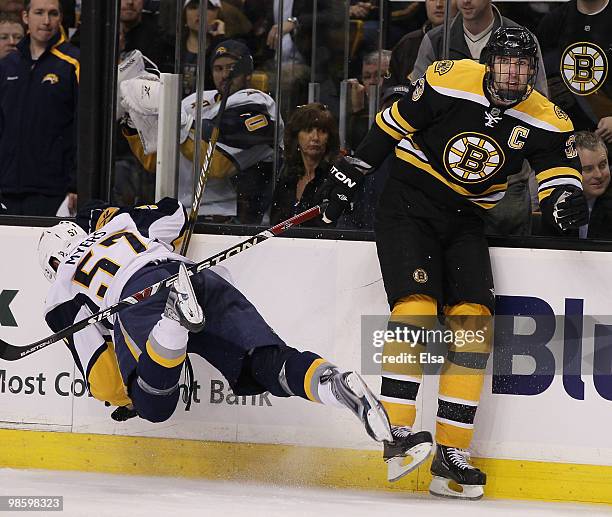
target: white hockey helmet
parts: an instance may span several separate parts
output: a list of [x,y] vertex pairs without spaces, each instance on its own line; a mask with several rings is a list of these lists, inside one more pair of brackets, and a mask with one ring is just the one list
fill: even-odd
[[79,226],[73,222],[69,221],[61,221],[60,223],[52,227],[46,229],[42,232],[37,248],[40,265],[47,279],[51,282],[55,281],[56,272],[51,263],[54,258],[61,263],[66,257],[71,248],[79,241],[86,237],[87,233]]

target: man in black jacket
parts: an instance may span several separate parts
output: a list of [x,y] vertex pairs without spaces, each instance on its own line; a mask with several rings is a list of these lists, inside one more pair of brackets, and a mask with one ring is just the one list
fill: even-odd
[[23,18],[30,32],[17,46],[17,50],[0,62],[0,200],[7,208],[9,214],[26,215],[54,215],[68,194],[68,207],[74,209],[76,204],[76,121],[79,73],[79,50],[67,42],[61,27],[62,14],[59,0],[30,0],[26,2]]
[[602,138],[594,133],[586,131],[576,132],[576,148],[581,162],[583,190],[589,207],[590,215],[589,223],[579,228],[579,238],[587,238],[612,239],[612,193],[610,187],[610,171],[608,159],[608,150]]

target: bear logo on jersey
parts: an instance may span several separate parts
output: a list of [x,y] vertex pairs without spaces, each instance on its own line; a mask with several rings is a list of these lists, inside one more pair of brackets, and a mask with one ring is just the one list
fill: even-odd
[[560,69],[561,74],[568,89],[576,95],[590,95],[599,89],[605,81],[608,70],[608,60],[606,55],[602,49],[597,45],[591,42],[576,42],[566,48],[561,58]]
[[453,178],[465,183],[478,183],[486,180],[498,171],[504,165],[505,157],[499,144],[489,136],[473,132],[464,132],[450,139],[446,146],[444,154],[444,164],[447,171]]
[[441,76],[449,72],[453,66],[454,62],[451,60],[444,60],[440,61],[437,61],[434,66],[434,72],[435,72]]
[[428,279],[428,275],[426,271],[425,270],[421,268],[417,268],[413,273],[413,279],[418,283],[427,283]]
[[424,91],[424,87],[425,79],[422,77],[413,83],[414,87],[414,90],[412,94],[412,101],[416,102],[422,95]]

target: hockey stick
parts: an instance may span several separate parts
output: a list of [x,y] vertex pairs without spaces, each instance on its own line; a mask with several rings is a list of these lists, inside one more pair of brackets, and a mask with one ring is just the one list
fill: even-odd
[[188,217],[186,232],[181,247],[180,254],[184,256],[186,255],[192,234],[196,223],[204,187],[209,175],[212,162],[212,156],[219,138],[221,120],[225,111],[231,86],[233,79],[240,75],[244,75],[249,67],[251,59],[250,56],[242,56],[234,65],[227,79],[222,93],[222,97],[220,106],[216,116],[201,170],[198,179],[194,195],[191,211]]
[[[56,342],[66,338],[92,324],[100,322],[126,307],[134,305],[148,298],[158,292],[169,289],[178,277],[178,273],[145,288],[101,311],[79,321],[45,338],[24,346],[13,345],[0,339],[0,360],[13,361],[23,358]],[[311,208],[220,252],[189,267],[188,270],[189,276],[196,274],[248,249],[272,237],[280,235],[290,228],[312,219],[324,212],[326,203],[322,203]]]

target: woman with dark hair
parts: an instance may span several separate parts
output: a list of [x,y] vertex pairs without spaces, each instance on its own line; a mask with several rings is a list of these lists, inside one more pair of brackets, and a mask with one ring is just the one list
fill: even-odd
[[312,103],[297,108],[290,117],[284,132],[284,163],[274,192],[270,218],[272,224],[276,224],[314,205],[315,192],[323,182],[331,165],[339,153],[339,139],[337,123],[333,115],[324,104]]
[[[183,78],[183,97],[196,91],[196,83],[199,37],[199,0],[186,0],[183,9],[185,32],[182,50],[182,57],[181,62]],[[219,17],[221,6],[221,0],[209,0],[207,11],[207,21],[208,33],[206,39],[206,61],[208,62],[211,50],[220,42],[226,38],[224,22]],[[214,89],[211,71],[206,66],[205,90]]]

